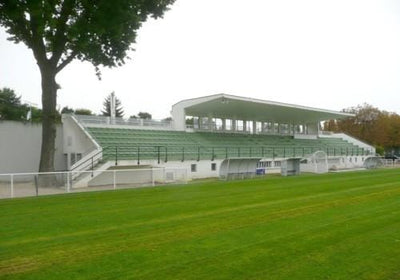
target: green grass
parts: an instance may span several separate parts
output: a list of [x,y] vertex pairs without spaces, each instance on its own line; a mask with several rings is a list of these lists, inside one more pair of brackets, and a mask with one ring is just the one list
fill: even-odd
[[320,175],[303,175],[299,177],[283,178],[275,176],[252,180],[229,182],[200,182],[184,186],[148,188],[116,191],[84,193],[0,201],[0,279],[245,279],[400,279],[400,170],[393,169]]

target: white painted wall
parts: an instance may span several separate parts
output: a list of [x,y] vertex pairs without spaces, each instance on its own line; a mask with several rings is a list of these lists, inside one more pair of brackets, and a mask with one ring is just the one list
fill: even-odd
[[[218,160],[210,161],[212,160],[188,161],[190,160],[182,162],[180,161],[170,161],[166,163],[162,162],[158,165],[157,161],[147,160],[140,161],[140,165],[147,165],[155,167],[176,168],[183,169],[187,169],[187,174],[189,179],[197,179],[215,177],[219,177],[219,171],[222,160]],[[137,161],[122,160],[117,162],[119,166],[128,165],[137,165]],[[191,168],[192,164],[196,164],[196,171],[192,173]],[[211,167],[214,162],[216,165],[216,170],[214,171],[211,170]]]
[[[42,125],[35,123],[11,121],[0,121],[0,174],[9,173],[38,172],[40,159],[40,154],[42,139]],[[63,132],[61,124],[56,127],[57,129],[55,159],[55,169],[58,171],[66,170],[66,162],[63,153]]]
[[82,155],[82,159],[86,155],[92,151],[100,148],[91,136],[85,131],[83,127],[78,124],[71,116],[67,115],[63,115],[62,119],[63,123],[63,153],[68,155],[68,163],[67,167],[70,168],[71,159],[71,153],[80,154]]

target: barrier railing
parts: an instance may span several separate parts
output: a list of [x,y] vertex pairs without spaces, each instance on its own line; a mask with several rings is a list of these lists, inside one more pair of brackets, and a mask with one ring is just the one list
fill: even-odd
[[173,146],[169,147],[163,146],[148,146],[143,145],[139,146],[108,146],[103,149],[103,160],[114,161],[117,166],[119,160],[129,160],[137,162],[138,166],[144,160],[154,160],[158,162],[179,161],[183,162],[189,160],[213,160],[217,159],[249,157],[277,158],[304,157],[318,151],[322,151],[326,152],[328,156],[365,156],[370,154],[369,151],[359,148],[337,148],[315,147],[290,147],[268,146],[240,146],[216,147],[194,146]]
[[0,174],[0,198],[10,198],[49,195],[76,192],[82,192],[106,190],[112,190],[124,188],[132,188],[152,186],[156,186],[174,183],[187,183],[188,179],[187,169],[173,168],[145,168],[141,169],[126,169],[83,171],[56,172],[36,173],[26,173]]
[[167,129],[172,129],[173,125],[173,122],[169,120],[165,120],[143,119],[136,119],[132,118],[128,119],[118,118],[120,117],[112,118],[104,116],[94,116],[78,115],[74,115],[79,122],[85,126],[100,125],[111,125],[124,126],[143,127],[162,128]]

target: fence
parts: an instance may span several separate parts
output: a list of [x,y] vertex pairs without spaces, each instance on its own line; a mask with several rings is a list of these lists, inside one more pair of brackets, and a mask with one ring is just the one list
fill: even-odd
[[383,165],[386,167],[400,167],[400,160],[398,159],[392,160],[394,159],[382,159]]
[[126,188],[132,188],[163,185],[174,183],[187,183],[188,179],[187,173],[187,169],[171,168],[148,168],[144,169],[124,169],[106,170],[84,171],[53,172],[43,173],[28,173],[0,174],[0,198],[10,198],[47,195],[78,192],[82,192],[106,190],[112,190]]

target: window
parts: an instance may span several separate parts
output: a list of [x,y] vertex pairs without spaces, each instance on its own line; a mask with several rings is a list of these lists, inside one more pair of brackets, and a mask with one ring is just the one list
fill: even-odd
[[216,163],[211,163],[211,169],[212,171],[216,171]]
[[70,156],[71,154],[70,164],[72,165],[76,162],[75,153],[71,153]]
[[191,172],[197,172],[197,164],[191,164]]
[[280,167],[281,166],[281,162],[279,161],[275,161],[274,164],[275,167]]
[[272,166],[272,162],[271,161],[268,161],[264,162],[263,168],[264,167],[271,167]]

